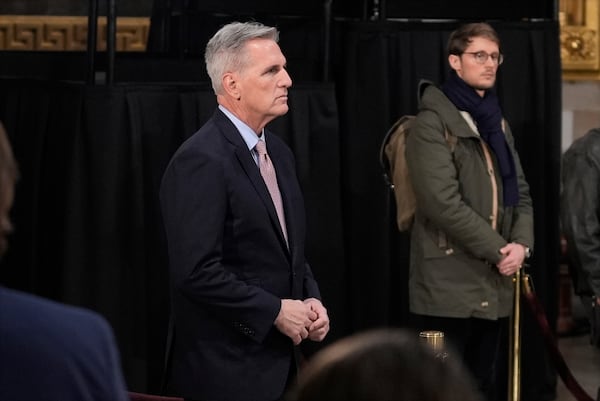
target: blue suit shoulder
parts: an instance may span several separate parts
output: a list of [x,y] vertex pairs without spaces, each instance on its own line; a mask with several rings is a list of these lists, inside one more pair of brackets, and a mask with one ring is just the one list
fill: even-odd
[[111,327],[103,317],[93,311],[66,305],[29,294],[0,287],[0,399],[21,400],[82,400],[127,400],[127,395],[121,370],[119,354]]

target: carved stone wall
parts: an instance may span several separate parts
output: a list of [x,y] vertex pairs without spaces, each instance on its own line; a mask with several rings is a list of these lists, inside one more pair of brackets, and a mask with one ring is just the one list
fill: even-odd
[[[87,17],[83,16],[62,17],[58,16],[20,16],[0,15],[0,50],[22,51],[84,51],[87,46]],[[121,17],[117,19],[116,47],[117,51],[145,51],[150,23],[149,17]],[[106,17],[101,17],[98,21],[98,39],[97,50],[106,50]]]
[[[66,16],[82,16],[87,15],[89,4],[88,0],[0,0],[0,14],[21,15],[43,15]],[[152,5],[153,0],[117,0],[117,11],[120,16],[150,16]],[[106,8],[106,0],[98,0],[99,10],[103,15]]]
[[599,23],[600,19],[599,8],[599,0],[560,0],[559,20],[561,28],[560,39],[563,76],[564,80],[595,80],[600,79],[600,56]]

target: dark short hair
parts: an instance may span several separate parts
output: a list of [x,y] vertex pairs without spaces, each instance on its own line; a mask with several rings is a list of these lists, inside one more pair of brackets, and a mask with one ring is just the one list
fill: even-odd
[[380,401],[478,401],[483,400],[475,387],[474,382],[461,361],[451,358],[440,358],[432,348],[419,340],[418,335],[407,330],[406,329],[374,329],[356,334],[337,341],[317,353],[301,370],[296,384],[287,395],[286,401],[357,401],[361,400]]
[[466,50],[474,37],[482,37],[490,40],[496,43],[500,48],[500,40],[496,31],[488,23],[480,22],[478,23],[470,23],[461,26],[451,33],[448,41],[447,48],[448,55],[462,55]]
[[7,134],[2,124],[0,122],[0,257],[7,248],[7,237],[11,230],[9,215],[10,211],[8,206],[12,201],[15,183],[18,177],[18,169]]
[[2,123],[0,121],[0,171],[2,174],[6,174],[11,178],[16,179],[18,174],[17,171],[17,165],[13,155],[12,149],[5,129]]

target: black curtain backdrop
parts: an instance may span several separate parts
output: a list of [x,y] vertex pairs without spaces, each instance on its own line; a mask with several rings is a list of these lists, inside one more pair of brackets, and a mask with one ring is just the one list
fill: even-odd
[[[170,77],[167,82],[142,83],[124,82],[108,87],[43,78],[43,70],[56,71],[55,59],[38,53],[36,79],[0,78],[0,117],[9,133],[21,170],[13,216],[16,229],[0,271],[0,283],[98,311],[110,321],[117,335],[128,385],[134,391],[159,392],[168,317],[168,274],[157,193],[163,170],[178,145],[204,123],[217,104],[207,83],[189,84],[170,82],[178,74],[176,62],[164,62],[165,73],[144,74],[145,65],[158,69],[162,63],[138,57],[129,61],[127,74],[116,71],[116,76],[129,76],[138,67],[141,76]],[[337,21],[334,28],[332,83],[295,82],[290,99],[291,112],[270,125],[294,150],[308,211],[308,256],[319,281],[333,323],[327,343],[354,332],[373,327],[406,325],[407,321],[407,236],[396,232],[393,206],[377,165],[380,142],[392,122],[402,114],[415,113],[417,82],[423,77],[440,83],[448,73],[443,48],[454,23],[364,22]],[[557,22],[494,23],[502,39],[506,61],[501,67],[497,88],[504,112],[512,127],[531,190],[535,209],[536,250],[530,273],[552,324],[557,316],[559,242],[558,213],[561,88]],[[524,307],[523,400],[552,400],[557,376],[548,360],[533,318]],[[313,345],[305,349],[307,356],[321,347]],[[189,59],[180,80],[188,78]]]
[[[158,203],[158,190],[163,170],[179,144],[198,129],[214,112],[216,100],[208,85],[121,85],[110,88],[86,86],[81,84],[12,79],[0,81],[0,117],[9,133],[21,170],[13,216],[16,229],[1,270],[2,283],[68,303],[89,307],[109,318],[118,339],[128,384],[134,390],[158,392],[159,388],[168,318],[168,274],[164,241]],[[293,149],[297,159],[298,173],[308,209],[309,257],[318,270],[322,289],[332,310],[343,310],[339,289],[345,288],[341,226],[338,115],[332,84],[298,84],[290,97],[291,113],[272,123],[272,127]]]

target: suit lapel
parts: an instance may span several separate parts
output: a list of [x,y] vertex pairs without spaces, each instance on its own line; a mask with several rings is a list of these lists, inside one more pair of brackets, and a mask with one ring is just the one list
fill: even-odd
[[[256,164],[246,144],[235,126],[218,108],[214,116],[218,125],[225,136],[234,146],[234,151],[239,162],[265,206],[267,210],[272,227],[277,231],[281,242],[284,248],[288,248],[283,234],[271,196]],[[287,201],[284,188],[280,187],[281,194],[287,221]],[[277,174],[280,174],[274,161],[273,161]],[[278,182],[286,181],[278,178]]]
[[[279,188],[285,213],[289,247],[291,251],[294,241],[294,227],[295,219],[293,213],[295,209],[292,207],[290,198],[292,189],[290,187],[293,177],[289,177],[289,173],[285,167],[285,163],[283,163],[283,156],[278,146],[276,146],[275,140],[266,141],[273,146],[268,147],[268,151],[277,175]],[[270,139],[274,135],[269,135]]]

